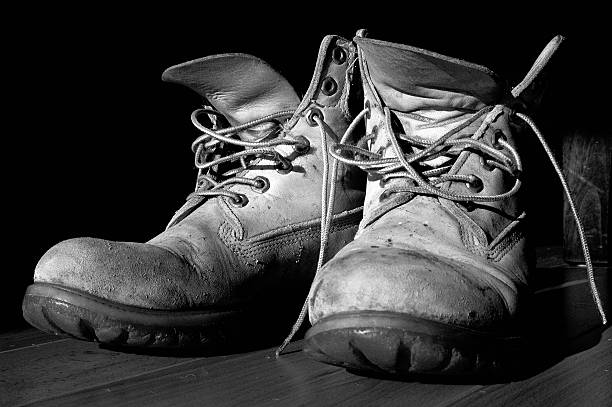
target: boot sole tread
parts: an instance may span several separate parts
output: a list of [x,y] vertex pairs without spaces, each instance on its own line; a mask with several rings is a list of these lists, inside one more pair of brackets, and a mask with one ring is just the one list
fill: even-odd
[[322,362],[347,368],[349,370],[394,376],[429,375],[477,375],[502,374],[519,367],[521,350],[524,346],[523,339],[519,337],[478,331],[393,312],[365,311],[343,313],[320,319],[305,335],[305,352],[312,358]]
[[73,338],[117,346],[163,348],[183,348],[211,346],[222,346],[230,336],[234,335],[245,315],[242,310],[196,311],[175,311],[153,310],[119,304],[64,287],[51,284],[37,283],[28,287],[22,305],[24,318],[33,326],[43,331],[59,335],[67,335]]

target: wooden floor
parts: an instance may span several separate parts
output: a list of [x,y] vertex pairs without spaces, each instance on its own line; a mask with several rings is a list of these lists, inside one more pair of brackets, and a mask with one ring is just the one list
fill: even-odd
[[[401,406],[612,406],[612,329],[601,327],[588,290],[583,268],[570,268],[549,258],[540,264],[536,275],[537,295],[533,313],[534,335],[532,353],[523,370],[506,378],[446,381],[426,380],[399,380],[365,377],[310,360],[300,351],[301,342],[293,343],[285,356],[278,360],[273,357],[273,348],[251,352],[210,357],[176,354],[159,355],[127,353],[101,348],[97,344],[48,335],[32,329],[0,334],[0,405],[57,405],[146,406],[315,405],[352,406],[358,405]],[[610,289],[608,274],[610,269],[598,268],[596,274],[601,293],[607,305]]]

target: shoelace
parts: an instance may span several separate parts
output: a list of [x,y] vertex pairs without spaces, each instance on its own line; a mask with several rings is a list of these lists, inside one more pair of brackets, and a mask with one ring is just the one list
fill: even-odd
[[[369,173],[381,176],[382,184],[394,179],[412,180],[413,185],[392,186],[386,189],[386,194],[401,192],[407,192],[422,195],[431,195],[455,201],[471,202],[475,201],[488,202],[503,200],[515,194],[521,186],[521,182],[517,175],[522,172],[522,164],[518,153],[501,137],[495,142],[511,153],[509,157],[480,139],[482,130],[478,131],[471,137],[451,138],[457,133],[471,124],[483,115],[496,109],[490,107],[482,109],[461,125],[453,129],[434,141],[418,137],[401,134],[389,138],[396,157],[383,158],[381,154],[373,153],[362,147],[372,136],[367,136],[361,139],[357,146],[338,144],[332,147],[330,154],[337,160],[346,164],[358,166]],[[457,158],[467,147],[489,156],[484,165],[492,166],[515,176],[515,183],[510,190],[502,194],[492,195],[460,194],[447,191],[437,186],[447,182],[464,182],[474,189],[482,182],[474,175],[444,174],[451,168],[454,161],[448,161],[444,165],[427,169],[417,169],[419,164],[441,157]],[[411,154],[405,154],[399,144],[398,138],[421,150]],[[387,129],[391,129],[391,111],[385,107],[384,111]],[[367,157],[364,159],[352,159],[344,155],[347,151],[356,156]]]
[[[322,154],[323,158],[323,178],[321,200],[321,211],[320,248],[316,271],[314,279],[318,275],[325,261],[325,253],[330,232],[334,206],[336,189],[336,177],[338,164],[338,160],[333,160],[330,167],[328,154]],[[302,325],[306,315],[308,307],[308,302],[311,297],[312,286],[305,300],[298,317],[289,334],[275,352],[276,359],[282,352],[290,342]],[[333,139],[338,140],[335,134],[318,115],[312,113],[311,118],[318,126],[321,133],[321,147],[322,151],[329,151],[327,139],[329,132],[334,135]],[[365,109],[356,116],[348,127],[339,142],[339,145],[345,143],[361,120],[370,110]],[[329,191],[327,185],[330,184]]]
[[[192,150],[195,155],[195,165],[198,170],[195,191],[188,196],[188,200],[195,196],[209,197],[220,196],[225,196],[235,205],[244,205],[246,197],[227,188],[233,184],[249,185],[259,189],[266,189],[267,181],[264,177],[249,178],[240,175],[244,170],[248,169],[254,159],[265,158],[279,164],[279,170],[291,170],[291,161],[278,152],[275,147],[282,145],[295,146],[301,148],[308,148],[307,140],[293,140],[281,137],[283,129],[278,119],[293,116],[294,110],[281,111],[250,121],[238,126],[219,128],[216,118],[224,115],[211,108],[206,107],[201,109],[196,109],[191,115],[191,120],[194,126],[203,133],[192,144]],[[244,141],[239,138],[238,133],[259,126],[265,123],[275,123],[279,125],[272,128],[269,133],[257,141]],[[217,173],[216,169],[222,163],[239,161],[240,165],[221,174]],[[241,151],[223,154],[225,145],[244,147]],[[199,116],[204,114],[208,115],[212,129],[200,123]]]
[[[387,193],[402,192],[434,196],[459,202],[489,202],[503,200],[515,194],[521,186],[519,176],[522,170],[522,165],[520,157],[514,148],[501,137],[495,141],[509,152],[509,156],[479,139],[489,125],[501,112],[503,105],[497,105],[483,108],[462,124],[454,128],[435,141],[420,138],[415,136],[397,135],[392,131],[391,112],[386,106],[384,110],[385,122],[395,156],[387,159],[362,147],[375,136],[371,134],[363,137],[354,145],[345,144],[357,125],[370,111],[368,106],[357,115],[342,137],[339,143],[335,144],[328,150],[326,137],[322,136],[322,148],[330,153],[334,159],[330,168],[326,154],[323,154],[323,178],[331,183],[329,191],[325,181],[322,189],[321,247],[316,271],[313,281],[315,281],[324,263],[326,246],[329,236],[335,198],[335,181],[338,162],[357,166],[370,173],[381,175],[383,183],[394,178],[404,178],[414,184],[397,187],[392,186],[387,189]],[[461,194],[442,189],[437,185],[450,181],[461,181],[471,185],[475,182],[474,177],[456,174],[450,175],[445,174],[453,164],[446,163],[440,167],[420,171],[415,168],[419,162],[431,160],[440,156],[455,158],[467,147],[477,150],[490,157],[483,162],[515,176],[515,183],[509,191],[496,195]],[[608,323],[595,281],[592,263],[583,227],[566,180],[550,148],[532,119],[523,113],[515,112],[514,115],[524,121],[532,130],[542,145],[560,180],[578,230],[586,265],[591,294],[604,326]],[[312,294],[312,287],[293,326],[290,333],[275,353],[278,358],[302,325],[307,313],[308,307]],[[453,136],[486,114],[484,120],[472,137],[453,138]],[[397,139],[398,138],[421,150],[414,153],[404,154]],[[345,157],[345,151],[364,158],[357,159]],[[315,116],[316,121],[324,133],[322,120]]]

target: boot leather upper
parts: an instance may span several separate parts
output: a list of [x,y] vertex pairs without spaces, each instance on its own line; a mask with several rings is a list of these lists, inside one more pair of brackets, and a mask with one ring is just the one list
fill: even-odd
[[[305,120],[310,108],[316,105],[323,115],[325,123],[337,134],[342,134],[351,119],[348,109],[349,84],[356,52],[354,43],[335,36],[327,36],[322,43],[313,80],[306,96],[301,104],[293,89],[283,77],[258,58],[242,54],[225,54],[192,61],[171,68],[164,73],[163,79],[185,85],[197,91],[233,125],[238,125],[268,114],[288,109],[297,109],[291,120],[283,124],[285,137],[306,138],[311,146],[307,152],[296,152],[292,146],[276,147],[286,157],[291,156],[293,169],[287,173],[278,172],[274,162],[263,159],[240,175],[253,178],[259,175],[269,179],[269,189],[263,192],[246,185],[233,184],[229,189],[246,196],[249,202],[243,207],[233,206],[227,198],[194,196],[178,211],[167,230],[145,243],[114,242],[90,238],[70,239],[53,247],[39,260],[34,277],[35,282],[51,283],[82,291],[116,303],[154,309],[181,310],[239,306],[262,300],[273,300],[282,296],[300,297],[306,291],[315,269],[319,249],[320,193],[322,181],[322,158],[320,130]],[[354,168],[342,167],[338,174],[338,198],[330,248],[332,255],[352,239],[362,215],[363,190],[354,179],[359,175]],[[256,140],[271,127],[267,124],[239,133],[243,140]],[[337,91],[330,95],[320,92],[321,82],[329,76],[337,83]],[[336,48],[335,55],[344,53],[345,59],[331,58]]]
[[[314,282],[309,311],[312,324],[322,318],[344,312],[387,311],[479,330],[494,331],[507,328],[519,312],[519,304],[527,283],[527,264],[525,252],[524,217],[518,194],[504,200],[477,204],[474,209],[448,199],[407,193],[385,194],[386,190],[397,181],[384,182],[370,176],[367,187],[363,221],[355,239],[324,266]],[[394,157],[383,114],[384,106],[391,110],[397,127],[393,131],[434,140],[470,119],[476,112],[486,106],[500,104],[482,133],[474,135],[486,116],[482,116],[456,134],[477,137],[493,145],[501,130],[510,145],[516,149],[518,132],[509,119],[510,109],[502,103],[508,92],[498,77],[487,68],[416,48],[357,37],[365,98],[370,107],[370,117],[366,123],[366,134],[377,133],[369,150],[382,153],[384,157]],[[496,168],[484,167],[479,154],[464,150],[448,171],[466,175],[473,174],[482,180],[483,189],[477,193],[489,195],[499,194],[512,189],[514,178]],[[464,182],[446,182],[442,188],[460,193],[472,193]],[[449,158],[437,156],[430,164],[443,165]]]

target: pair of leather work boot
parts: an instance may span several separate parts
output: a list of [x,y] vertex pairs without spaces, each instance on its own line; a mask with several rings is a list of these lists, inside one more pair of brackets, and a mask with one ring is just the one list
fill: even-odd
[[[315,359],[353,369],[398,374],[467,374],[494,371],[519,340],[529,292],[529,277],[524,208],[519,199],[522,175],[521,139],[534,132],[559,171],[541,135],[524,111],[539,97],[539,75],[563,39],[557,36],[549,43],[523,81],[512,89],[486,67],[416,48],[366,38],[361,30],[353,41],[330,35],[323,39],[310,87],[301,101],[286,79],[258,58],[243,54],[213,55],[166,69],[162,79],[189,87],[205,98],[205,106],[192,113],[192,122],[202,134],[192,143],[198,174],[196,188],[162,234],[145,243],[114,242],[89,238],[70,239],[51,248],[40,260],[23,302],[24,318],[42,330],[109,344],[145,347],[216,347],[255,341],[267,333],[286,330],[306,297],[294,334],[308,311],[312,326],[306,334],[305,349]],[[585,244],[585,255],[594,299],[605,322]]]

